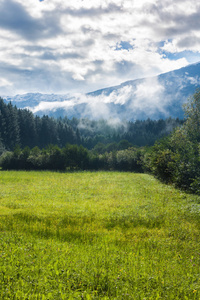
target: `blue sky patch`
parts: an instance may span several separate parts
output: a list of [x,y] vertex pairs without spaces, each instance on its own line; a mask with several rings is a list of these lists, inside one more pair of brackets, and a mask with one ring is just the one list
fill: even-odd
[[117,45],[115,49],[115,50],[119,51],[120,50],[124,50],[122,49],[128,50],[133,49],[133,47],[130,43],[125,41],[121,41],[120,43],[117,43]]

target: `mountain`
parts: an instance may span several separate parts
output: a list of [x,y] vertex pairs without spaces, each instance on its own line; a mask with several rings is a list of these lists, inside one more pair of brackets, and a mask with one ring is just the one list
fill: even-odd
[[6,102],[10,101],[19,108],[28,108],[35,114],[41,116],[45,114],[56,117],[62,117],[66,116],[70,118],[74,117],[79,118],[100,119],[100,118],[109,119],[124,119],[128,120],[145,119],[149,118],[154,119],[165,118],[170,116],[174,118],[178,117],[182,119],[183,115],[182,105],[187,101],[188,97],[194,93],[196,89],[200,87],[200,63],[196,63],[177,70],[162,74],[158,76],[128,81],[116,86],[102,89],[87,94],[67,95],[63,95],[32,93],[21,95],[17,95],[13,97],[3,97]]

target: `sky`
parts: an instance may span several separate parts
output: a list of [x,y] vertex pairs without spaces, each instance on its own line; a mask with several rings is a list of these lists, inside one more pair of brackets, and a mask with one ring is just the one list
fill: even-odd
[[0,96],[38,92],[52,94],[62,94],[85,93],[111,86],[117,85],[125,81],[157,75],[200,61],[200,2],[195,0],[66,0],[0,0]]

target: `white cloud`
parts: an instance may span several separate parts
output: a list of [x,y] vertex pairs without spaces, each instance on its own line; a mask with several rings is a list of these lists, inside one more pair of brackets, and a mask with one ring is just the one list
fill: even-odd
[[84,81],[84,77],[80,74],[76,74],[72,75],[72,77],[74,80],[83,81]]
[[0,78],[0,87],[12,86],[12,83],[7,80],[3,78]]
[[[61,93],[78,91],[85,92],[108,86],[115,85],[127,80],[155,75],[185,66],[188,62],[187,57],[171,60],[167,53],[178,53],[184,51],[192,51],[196,53],[195,60],[200,56],[200,22],[199,17],[200,7],[196,0],[179,0],[175,1],[167,0],[160,1],[156,0],[97,0],[93,1],[87,0],[70,0],[66,1],[60,0],[43,1],[1,0],[0,5],[1,14],[0,25],[0,77],[6,81],[12,82],[12,86],[8,84],[6,91],[11,93],[27,92],[32,91]],[[127,48],[116,49],[121,42],[126,42],[133,47]],[[5,91],[0,86],[0,94]]]
[[146,79],[139,84],[135,90],[133,100],[131,104],[131,108],[135,111],[139,109],[146,111],[150,114],[150,115],[155,113],[156,111],[159,112],[165,113],[165,107],[167,104],[169,99],[166,99],[165,94],[165,90],[163,86],[159,83],[157,77],[152,78]]
[[67,101],[58,102],[60,101],[50,102],[42,101],[36,106],[32,108],[31,107],[27,107],[27,109],[29,109],[34,113],[36,113],[40,111],[55,111],[60,108],[66,109],[66,110],[70,108],[68,107],[73,107],[75,105],[75,101],[71,100],[65,100]]

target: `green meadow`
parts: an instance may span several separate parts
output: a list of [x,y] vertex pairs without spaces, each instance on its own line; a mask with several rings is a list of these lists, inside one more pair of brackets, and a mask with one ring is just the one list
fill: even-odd
[[150,175],[118,172],[85,172],[69,173],[47,172],[24,172],[0,171],[0,299],[42,299],[138,299],[142,300],[153,299],[200,299],[200,197],[185,193],[175,189],[171,186],[162,184]]

